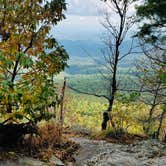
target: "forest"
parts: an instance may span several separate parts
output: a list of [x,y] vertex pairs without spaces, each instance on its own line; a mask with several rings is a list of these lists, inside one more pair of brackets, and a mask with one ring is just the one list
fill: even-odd
[[[72,4],[77,4],[77,10],[86,13],[81,6],[82,1],[54,0],[1,0],[0,5],[0,125],[0,165],[9,166],[16,165],[20,166],[67,165],[79,166],[83,165],[90,166],[105,166],[109,165],[120,166],[126,165],[133,166],[156,165],[166,166],[166,45],[166,0],[93,0],[84,2],[85,10],[87,4],[87,12],[90,5],[99,3],[103,11],[99,11],[100,24],[103,30],[101,41],[91,41],[87,39],[83,41],[79,39],[68,39],[59,40],[53,32],[59,25],[64,26],[63,22],[68,19]],[[79,13],[79,21],[83,20],[83,16]],[[95,6],[89,8],[94,11]]]

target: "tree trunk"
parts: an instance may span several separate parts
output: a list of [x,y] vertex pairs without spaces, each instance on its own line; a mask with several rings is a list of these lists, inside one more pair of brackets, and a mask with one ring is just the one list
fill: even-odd
[[164,108],[163,112],[162,112],[159,124],[159,127],[158,128],[156,137],[159,138],[160,133],[162,125],[164,118],[164,117],[166,113],[166,108]]
[[64,81],[62,91],[62,92],[61,96],[62,94],[61,99],[60,113],[60,122],[62,128],[63,125],[63,111],[64,107],[63,109],[64,105],[64,99],[65,95],[66,83],[66,78],[64,78]]
[[145,131],[148,135],[150,130],[150,129],[152,126],[151,122],[152,124],[152,118],[155,107],[155,105],[152,105],[152,106],[149,113],[148,124],[146,129],[145,127]]
[[113,121],[112,110],[114,99],[113,99],[109,101],[109,106],[106,112],[103,113],[103,120],[101,126],[102,126],[102,130],[106,130],[107,129],[107,125],[108,121],[110,121],[113,128],[115,128],[115,125]]
[[103,118],[102,125],[101,126],[102,130],[106,130],[107,126],[107,122],[108,122],[110,118],[109,117],[108,112],[104,112],[103,114]]
[[[109,105],[107,110],[109,119],[113,128],[115,128],[115,123],[114,125],[112,114],[111,116],[112,112],[112,109],[114,102],[115,97],[117,89],[117,83],[116,79],[117,75],[117,69],[119,54],[119,41],[117,41],[116,45],[115,60],[113,72],[113,75],[110,88],[110,95],[111,97],[109,101]],[[106,125],[105,131],[107,127],[107,123],[106,123],[104,114],[103,113],[103,118],[102,125],[104,121]]]

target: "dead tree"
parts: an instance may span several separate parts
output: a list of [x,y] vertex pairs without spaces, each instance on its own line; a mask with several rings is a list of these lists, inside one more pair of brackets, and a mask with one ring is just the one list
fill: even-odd
[[62,127],[63,123],[63,121],[64,117],[63,119],[64,107],[64,99],[65,95],[66,83],[66,78],[64,78],[64,81],[61,94],[61,98],[60,109],[60,123]]
[[[129,47],[127,51],[122,51],[122,47],[128,35],[128,33],[131,29],[135,22],[134,15],[135,14],[130,12],[130,9],[134,8],[133,5],[134,7],[135,0],[104,0],[106,5],[107,12],[105,14],[105,20],[102,24],[106,31],[106,35],[104,41],[106,47],[103,53],[102,59],[102,65],[103,65],[105,69],[99,71],[99,72],[104,80],[105,79],[108,85],[109,85],[107,89],[106,88],[107,94],[107,95],[91,93],[81,91],[74,88],[70,86],[72,89],[85,94],[92,95],[98,97],[104,97],[108,102],[108,106],[107,113],[109,117],[109,119],[113,128],[117,127],[114,123],[112,115],[113,105],[115,100],[119,85],[118,74],[118,66],[121,61],[127,56],[132,53],[133,49],[133,41],[132,39]],[[107,121],[105,117],[105,113],[103,113],[103,117],[102,128],[104,131],[107,127]]]

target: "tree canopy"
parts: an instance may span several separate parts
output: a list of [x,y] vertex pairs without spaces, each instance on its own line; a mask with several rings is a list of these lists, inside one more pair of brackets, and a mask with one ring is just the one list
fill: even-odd
[[[166,1],[160,0],[145,0],[142,5],[138,6],[137,9],[137,15],[139,16],[139,20],[141,20],[141,24],[140,29],[137,35],[141,41],[142,49],[145,56],[144,62],[141,62],[141,68],[142,72],[141,74],[142,78],[140,79],[145,90],[149,93],[150,93],[149,97],[153,97],[153,103],[149,104],[151,105],[148,122],[152,122],[152,119],[154,112],[156,106],[159,105],[161,110],[159,124],[157,131],[157,137],[159,137],[164,120],[166,112],[166,100],[165,96],[166,86],[166,46],[165,48],[166,40],[166,14],[165,10],[166,6]],[[151,128],[148,126],[147,131]],[[152,128],[152,123],[151,125]]]
[[[160,0],[145,0],[143,4],[137,7],[137,15],[139,16],[140,20],[143,20],[143,24],[140,28],[140,30],[138,33],[138,37],[145,41],[146,45],[148,43],[152,44],[152,50],[154,49],[155,53],[157,48],[158,52],[158,55],[154,57],[151,56],[151,59],[155,60],[157,64],[158,63],[159,63],[161,68],[161,71],[159,71],[159,75],[164,83],[166,82],[165,77],[166,79],[166,71],[165,73],[166,65],[166,49],[165,45],[166,39],[166,14],[165,10],[166,6],[166,1]],[[146,51],[145,49],[144,52]]]
[[165,10],[166,6],[166,1],[162,0],[145,0],[143,4],[137,7],[137,14],[139,17],[139,19],[144,20],[144,22],[143,26],[140,27],[140,32],[137,34],[141,37],[146,39],[146,41],[151,42],[155,42],[159,40],[160,40],[160,42],[166,39],[165,33],[166,23],[166,14]]
[[53,83],[54,76],[64,69],[67,65],[68,56],[63,46],[60,46],[54,37],[49,34],[50,30],[60,21],[65,18],[63,13],[66,8],[65,0],[53,0],[49,1],[41,0],[4,0],[0,2],[1,9],[0,12],[0,34],[1,38],[0,45],[0,115],[3,120],[9,119],[13,119],[15,120],[25,118],[36,121],[48,117],[47,107],[56,102],[56,88]]

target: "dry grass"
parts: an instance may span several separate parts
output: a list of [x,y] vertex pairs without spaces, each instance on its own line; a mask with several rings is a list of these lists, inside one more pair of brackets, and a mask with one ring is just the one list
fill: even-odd
[[50,121],[51,122],[42,122],[39,124],[38,125],[38,135],[29,135],[25,136],[24,145],[24,150],[30,154],[27,154],[33,156],[31,157],[36,157],[42,159],[43,161],[47,161],[53,154],[62,160],[66,160],[70,161],[75,159],[72,156],[74,152],[78,149],[78,146],[74,143],[70,141],[68,141],[68,138],[63,137],[62,134],[62,129],[59,125],[55,123]]
[[129,134],[131,133],[124,132],[120,130],[104,130],[106,131],[102,131],[95,134],[91,136],[91,139],[102,140],[106,140],[108,142],[113,143],[128,144],[133,144],[135,142],[147,139],[149,138],[145,135]]
[[47,148],[49,147],[53,147],[56,144],[60,144],[62,140],[62,131],[61,127],[57,124],[53,122],[48,122],[50,123],[42,123],[38,125],[38,129],[39,135],[38,139],[36,141],[38,142],[34,143],[39,146],[43,147],[43,146]]

